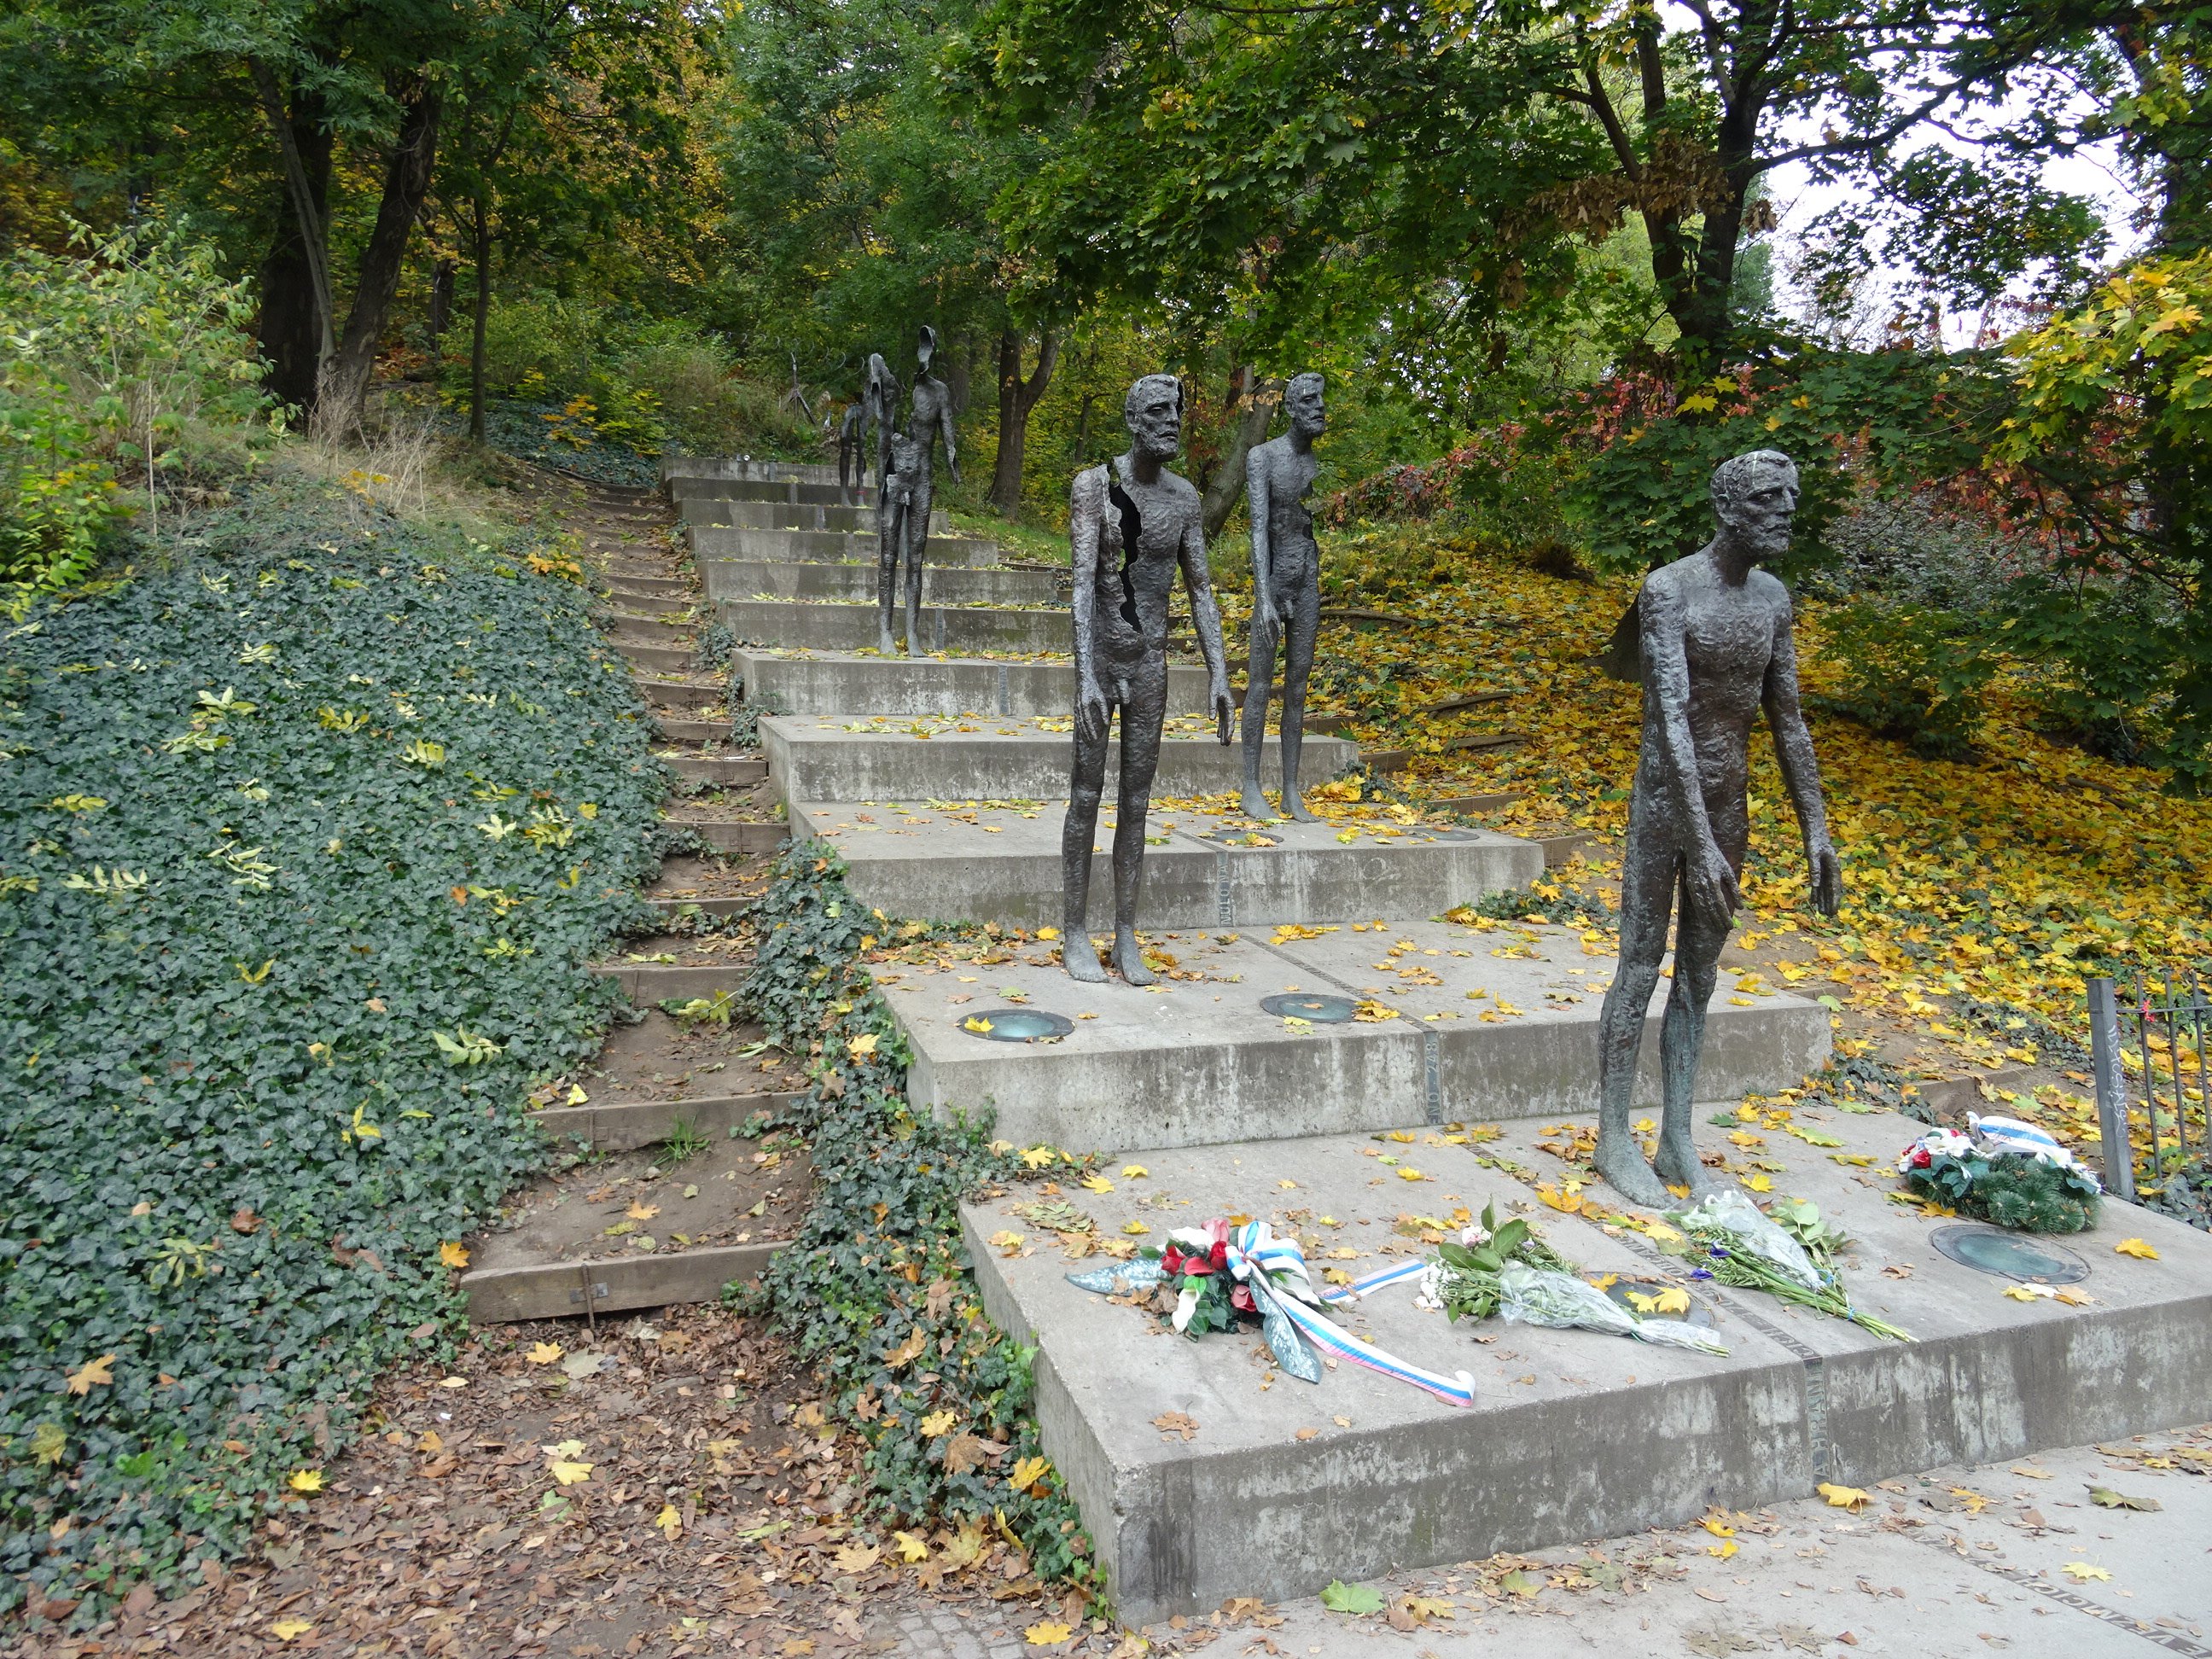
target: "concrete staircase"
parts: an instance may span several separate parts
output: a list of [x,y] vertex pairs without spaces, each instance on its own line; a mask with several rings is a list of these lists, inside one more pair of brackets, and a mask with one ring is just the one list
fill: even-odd
[[[1255,1214],[1303,1240],[1310,1260],[1357,1275],[1417,1252],[1453,1218],[1492,1201],[1540,1221],[1554,1245],[1590,1271],[1654,1279],[1684,1271],[1637,1234],[1573,1212],[1593,1089],[1595,1011],[1614,967],[1601,933],[1534,923],[1452,923],[1444,910],[1541,874],[1542,848],[1440,817],[1252,824],[1236,811],[1237,756],[1206,730],[1202,674],[1176,667],[1140,918],[1164,980],[1150,988],[1071,982],[1048,942],[1010,942],[988,960],[884,966],[876,976],[915,1053],[910,1096],[933,1109],[990,1109],[1005,1139],[1099,1154],[1107,1187],[1070,1192],[1095,1228],[1057,1235],[1015,1212],[1030,1189],[972,1205],[963,1221],[987,1305],[1003,1329],[1034,1346],[1043,1443],[1078,1502],[1127,1620],[1199,1613],[1236,1595],[1278,1599],[1390,1571],[1600,1537],[1927,1468],[2127,1435],[2212,1415],[2212,1240],[2124,1206],[2065,1247],[2089,1267],[2087,1304],[2025,1301],[1934,1247],[1940,1220],[1890,1202],[1887,1160],[1922,1127],[1889,1115],[1803,1109],[1752,1149],[1704,1128],[1748,1185],[1812,1198],[1856,1241],[1844,1267],[1854,1298],[1923,1339],[1903,1346],[1753,1294],[1696,1286],[1695,1309],[1731,1346],[1723,1360],[1572,1330],[1453,1327],[1393,1292],[1346,1315],[1353,1328],[1417,1364],[1474,1376],[1478,1403],[1461,1410],[1370,1372],[1330,1371],[1316,1389],[1273,1374],[1255,1340],[1176,1340],[1147,1316],[1069,1286],[1070,1266],[1097,1267],[1097,1240],[1146,1237],[1219,1214]],[[839,847],[857,896],[893,915],[1057,925],[1072,684],[1064,594],[1052,573],[1007,567],[985,543],[951,537],[933,545],[925,659],[874,653],[872,514],[814,468],[673,463],[666,483],[719,617],[737,633],[745,699],[759,706],[767,784],[793,827]],[[1795,1084],[1830,1053],[1827,1011],[1747,981],[1715,995],[1701,1080],[1716,1111]],[[1315,782],[1358,763],[1356,744],[1316,736],[1305,751]],[[1007,1040],[1014,1015],[1050,1017],[1043,1040]],[[2115,1256],[2120,1234],[2151,1239],[2160,1261]],[[1102,924],[1109,892],[1102,823],[1093,881]],[[1643,1087],[1656,1105],[1656,998]]]

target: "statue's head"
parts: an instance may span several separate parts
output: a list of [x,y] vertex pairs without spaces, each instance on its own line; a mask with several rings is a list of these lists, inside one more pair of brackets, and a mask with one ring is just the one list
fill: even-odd
[[895,380],[884,357],[879,354],[871,353],[867,363],[867,385],[872,391],[879,391],[896,385]]
[[1736,456],[1716,467],[1709,485],[1717,517],[1735,538],[1759,559],[1773,559],[1787,552],[1799,493],[1798,469],[1788,456],[1773,450],[1756,450]]
[[1286,386],[1283,403],[1292,428],[1310,440],[1327,431],[1323,375],[1310,371],[1293,375]]
[[1125,418],[1136,453],[1163,461],[1172,458],[1179,449],[1182,394],[1181,380],[1169,374],[1145,375],[1132,385],[1125,398]]
[[920,327],[917,356],[921,374],[926,377],[933,357],[937,337],[933,328],[927,324]]

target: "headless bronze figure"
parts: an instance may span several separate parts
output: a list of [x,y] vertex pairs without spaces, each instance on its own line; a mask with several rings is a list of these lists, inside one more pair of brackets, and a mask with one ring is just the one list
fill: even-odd
[[[949,473],[957,483],[957,446],[948,386],[928,374],[936,341],[933,328],[922,326],[918,350],[919,368],[903,431],[886,418],[883,453],[885,459],[878,495],[880,651],[886,655],[895,653],[894,609],[900,561],[905,560],[905,614],[907,652],[911,658],[926,654],[919,635],[922,574],[933,501],[932,452],[941,434]],[[895,382],[890,407],[896,412]]]
[[1246,459],[1246,483],[1255,580],[1246,694],[1243,711],[1243,811],[1248,818],[1273,817],[1259,777],[1268,698],[1279,642],[1286,640],[1279,737],[1283,774],[1281,815],[1297,821],[1318,821],[1303,801],[1298,785],[1304,707],[1317,634],[1319,557],[1310,513],[1304,503],[1318,471],[1312,444],[1327,428],[1323,378],[1306,372],[1291,379],[1284,398],[1291,427],[1284,435],[1252,447]]
[[1132,447],[1117,459],[1078,474],[1070,492],[1076,709],[1071,797],[1063,830],[1063,962],[1073,978],[1091,983],[1107,980],[1088,932],[1087,910],[1094,840],[1116,708],[1121,716],[1117,812],[1112,855],[1115,892],[1114,967],[1133,986],[1153,983],[1134,934],[1149,798],[1159,757],[1167,690],[1167,636],[1170,595],[1179,568],[1210,679],[1210,702],[1223,744],[1230,743],[1232,716],[1218,613],[1210,588],[1200,494],[1187,480],[1164,469],[1179,448],[1182,388],[1172,376],[1152,374],[1135,382],[1124,402]]
[[[1819,768],[1800,707],[1790,599],[1782,581],[1754,563],[1786,552],[1799,489],[1796,466],[1778,451],[1753,451],[1721,464],[1710,483],[1720,529],[1708,546],[1649,574],[1637,599],[1644,719],[1622,867],[1620,957],[1599,1018],[1600,1130],[1595,1160],[1598,1172],[1632,1203],[1665,1206],[1669,1182],[1700,1195],[1713,1189],[1692,1143],[1692,1118],[1705,1012],[1738,900],[1737,883],[1748,846],[1747,771],[1750,724],[1763,708],[1803,836],[1815,908],[1832,916],[1841,901],[1840,868],[1827,833]],[[1676,911],[1674,973],[1662,1029],[1662,1117],[1655,1170],[1642,1158],[1631,1124],[1638,1051],[1667,943],[1670,910]]]

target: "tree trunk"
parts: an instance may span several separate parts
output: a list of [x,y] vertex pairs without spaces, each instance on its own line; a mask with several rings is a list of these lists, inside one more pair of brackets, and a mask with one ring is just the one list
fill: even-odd
[[434,350],[450,325],[453,297],[457,273],[457,261],[450,257],[441,257],[434,266],[428,315],[428,331]]
[[472,326],[470,381],[470,439],[480,446],[487,441],[486,387],[488,314],[492,289],[491,239],[489,219],[481,191],[471,200],[475,290],[475,306]]
[[1049,385],[1060,345],[1050,331],[1042,332],[1036,368],[1025,380],[1021,374],[1023,332],[1011,328],[1001,331],[998,348],[999,447],[988,499],[1000,513],[1011,519],[1018,516],[1027,423],[1034,408]]
[[404,106],[397,143],[389,160],[377,218],[362,258],[354,302],[318,402],[316,425],[325,434],[347,439],[360,433],[376,352],[403,270],[407,245],[430,185],[443,97],[436,86],[422,86]]
[[326,321],[320,305],[315,264],[325,254],[322,227],[325,224],[334,142],[319,94],[295,89],[289,111],[271,115],[289,125],[290,149],[298,163],[313,223],[303,223],[289,159],[284,164],[286,181],[279,194],[276,230],[259,273],[260,304],[257,344],[269,368],[264,384],[270,395],[295,411],[295,422],[304,425],[314,412]]
[[1237,388],[1231,423],[1224,439],[1223,448],[1203,494],[1201,509],[1204,534],[1209,543],[1218,535],[1232,513],[1243,489],[1246,458],[1251,447],[1265,440],[1267,428],[1280,399],[1281,387],[1273,381],[1261,382],[1249,365],[1240,367],[1234,380]]

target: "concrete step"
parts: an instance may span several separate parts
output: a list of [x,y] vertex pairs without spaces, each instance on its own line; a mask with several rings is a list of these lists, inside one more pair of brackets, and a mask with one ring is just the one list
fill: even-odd
[[619,593],[654,595],[682,599],[686,593],[689,584],[681,577],[644,574],[613,573],[608,577],[609,586]]
[[[765,562],[702,558],[697,563],[708,598],[713,600],[775,598],[876,603],[881,568],[877,562]],[[944,567],[924,564],[921,593],[924,605],[1015,606],[1060,605],[1068,602],[1068,584],[1048,571]],[[896,604],[904,606],[903,571],[898,571]]]
[[[1044,799],[1066,796],[1073,756],[1072,721],[1009,719],[965,720],[776,716],[762,718],[760,728],[774,785],[785,801],[893,801],[917,805],[931,799]],[[1242,746],[1219,744],[1202,715],[1171,719],[1152,790],[1155,801],[1218,793],[1241,787]],[[1339,738],[1313,738],[1304,746],[1305,774],[1315,784],[1340,775],[1357,760],[1356,745]],[[1280,775],[1275,738],[1269,738],[1262,754],[1263,777]],[[1109,801],[1118,771],[1118,743],[1106,774]]]
[[[877,605],[823,601],[725,599],[716,605],[716,613],[743,643],[814,650],[848,651],[878,645],[881,622]],[[928,605],[921,611],[923,650],[931,653],[973,654],[988,652],[1052,653],[1069,650],[1072,639],[1071,613],[1065,608],[1032,610]],[[895,630],[903,635],[903,610],[895,621]]]
[[766,761],[759,758],[690,754],[670,754],[663,757],[667,765],[680,776],[704,781],[723,787],[741,787],[762,781],[767,775]]
[[670,591],[641,590],[617,581],[610,586],[611,605],[618,613],[655,615],[671,615],[691,609],[694,600],[673,584]]
[[[1524,1214],[1583,1272],[1682,1283],[1729,1350],[1719,1358],[1582,1330],[1448,1321],[1395,1287],[1340,1314],[1341,1322],[1405,1362],[1473,1378],[1474,1405],[1455,1408],[1398,1381],[1343,1364],[1313,1386],[1261,1370],[1247,1336],[1169,1340],[1152,1316],[1068,1285],[1064,1274],[1101,1264],[1063,1260],[1050,1235],[1010,1212],[1032,1197],[1022,1189],[963,1211],[963,1229],[987,1311],[1011,1339],[1038,1347],[1035,1371],[1042,1450],[1066,1475],[1121,1617],[1132,1624],[1206,1612],[1234,1595],[1285,1601],[1328,1583],[1692,1522],[1712,1508],[1741,1510],[1811,1495],[1823,1481],[1856,1487],[1951,1462],[2001,1462],[2203,1419],[2212,1350],[2212,1238],[2160,1216],[2111,1203],[2094,1231],[2037,1243],[2090,1263],[2088,1306],[2005,1297],[2008,1282],[1945,1257],[1931,1242],[1950,1224],[1887,1201],[1889,1159],[1925,1126],[1887,1114],[1824,1116],[1818,1128],[1873,1165],[1860,1170],[1780,1133],[1767,1136],[1775,1191],[1809,1199],[1854,1242],[1841,1266],[1853,1303],[1919,1339],[1901,1344],[1758,1293],[1695,1283],[1637,1234],[1535,1206],[1522,1186],[1474,1159],[1506,1158],[1550,1181],[1571,1173],[1528,1125],[1476,1147],[1421,1129],[1413,1145],[1343,1137],[1133,1153],[1150,1175],[1074,1197],[1105,1239],[1140,1220],[1158,1243],[1170,1225],[1246,1212],[1304,1237],[1309,1261],[1345,1249],[1340,1271],[1355,1277],[1413,1258],[1393,1218],[1484,1208]],[[2155,1262],[2114,1257],[2113,1243],[2139,1235],[2161,1252]],[[1189,1444],[1152,1425],[1170,1411],[1196,1424]],[[1010,1231],[1025,1240],[1011,1256],[988,1241]],[[1701,1146],[1729,1151],[1719,1130],[1700,1126]],[[1608,1211],[1619,1201],[1600,1185],[1589,1191]]]
[[641,1008],[665,1000],[711,996],[720,989],[736,994],[751,964],[748,960],[695,965],[617,962],[591,964],[590,971],[599,977],[617,980],[633,1005]]
[[673,919],[690,910],[714,916],[726,916],[739,914],[754,902],[749,899],[732,896],[714,896],[693,899],[684,899],[648,896],[647,901],[665,915]]
[[614,641],[623,655],[636,667],[661,673],[681,672],[694,667],[697,665],[697,653],[691,645],[659,646],[638,643],[617,634]]
[[708,496],[688,496],[678,511],[680,522],[694,529],[712,526],[744,528],[757,532],[863,533],[872,538],[878,525],[873,506],[833,506],[786,504],[774,501],[734,501]]
[[617,612],[605,613],[604,630],[618,643],[652,646],[681,645],[688,649],[691,647],[690,635],[696,626],[693,622],[653,617],[634,617]]
[[693,720],[664,717],[654,720],[654,729],[664,740],[675,743],[721,743],[727,740],[731,724],[726,720]]
[[708,846],[726,854],[744,855],[775,853],[788,837],[788,826],[781,821],[708,820],[686,822],[683,827],[690,829]]
[[[1056,948],[1037,948],[990,970],[992,992],[954,1003],[957,975],[905,973],[884,990],[915,1053],[908,1098],[939,1109],[992,1102],[1000,1137],[1097,1152],[1571,1112],[1589,1103],[1600,1000],[1614,961],[1565,927],[1403,921],[1373,929],[1362,908],[1318,937],[1278,944],[1264,933],[1172,932],[1154,937],[1180,976],[1152,988],[1077,984],[1058,966]],[[1816,1003],[1778,994],[1737,996],[1727,990],[1710,1007],[1700,1086],[1731,1099],[1792,1085],[1827,1059],[1830,1016]],[[999,1005],[1008,989],[1026,993],[1027,1006],[1075,1020],[1064,1041],[1046,1046],[974,1036],[962,1022]],[[1295,992],[1372,1002],[1395,1017],[1294,1027],[1261,1006],[1262,998]],[[1639,1097],[1656,1104],[1662,981],[1651,1006]]]
[[[880,544],[872,530],[864,534],[827,530],[757,529],[694,525],[686,533],[695,559],[732,558],[765,562],[789,562],[876,564],[879,558]],[[990,566],[999,564],[1003,554],[996,544],[976,539],[933,534],[924,547],[924,566]]]
[[[737,477],[670,479],[668,489],[679,507],[697,499],[775,502],[788,505],[841,507],[854,505],[854,493],[840,488],[833,473],[825,480],[803,480],[793,477],[770,479]],[[862,499],[873,495],[872,489],[861,493]]]
[[460,1285],[471,1323],[516,1322],[611,1313],[681,1304],[718,1302],[729,1284],[757,1281],[785,1241],[777,1240],[741,1246],[708,1246],[643,1255],[584,1257],[574,1261],[526,1262],[472,1269],[462,1275]]
[[[1073,705],[1073,676],[1069,659],[1006,662],[984,659],[884,657],[872,653],[784,652],[742,647],[732,658],[750,703],[790,714],[824,714],[858,710],[891,715],[949,715],[967,712],[1001,715],[1066,715]],[[1169,672],[1169,709],[1171,714],[1205,713],[1207,680],[1203,666],[1171,663]]]
[[798,462],[747,457],[669,456],[662,459],[660,471],[662,490],[672,494],[724,481],[787,482],[794,479],[807,483],[836,484],[837,469],[834,463]]
[[633,683],[641,695],[649,702],[672,708],[699,709],[721,706],[728,701],[728,690],[724,684],[705,684],[642,675],[635,677]]
[[705,1097],[690,1100],[615,1102],[546,1109],[532,1114],[532,1121],[559,1139],[581,1139],[600,1152],[629,1151],[665,1142],[680,1121],[719,1141],[760,1112],[778,1113],[793,1107],[802,1097],[773,1092]]
[[[1161,809],[1152,813],[1139,914],[1139,926],[1158,928],[1272,925],[1316,916],[1424,917],[1538,878],[1545,866],[1535,845],[1491,832],[1438,824],[1398,826],[1378,836],[1375,823],[1270,823],[1256,829],[1224,799],[1218,810]],[[1060,840],[1067,804],[1062,798],[1026,807],[972,805],[950,810],[915,803],[898,811],[850,802],[796,804],[791,822],[837,847],[848,863],[848,884],[860,902],[900,915],[989,922],[1025,929],[1062,921]],[[1102,931],[1113,924],[1110,811],[1104,812],[1095,839],[1090,916]]]

